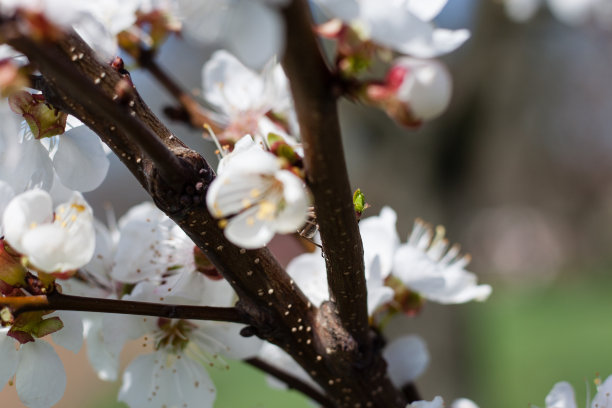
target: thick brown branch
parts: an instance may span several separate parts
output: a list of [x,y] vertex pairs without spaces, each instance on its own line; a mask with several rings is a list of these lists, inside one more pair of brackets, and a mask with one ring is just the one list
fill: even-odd
[[177,305],[95,298],[65,295],[57,293],[47,295],[10,297],[0,297],[0,305],[9,307],[16,313],[37,310],[62,310],[96,312],[164,317],[168,318],[181,319],[223,321],[239,323],[246,323],[244,316],[235,308]]
[[258,358],[245,359],[245,362],[278,379],[286,384],[288,388],[297,390],[307,396],[312,400],[315,401],[325,408],[334,408],[334,404],[316,389],[310,385],[302,381],[298,378],[281,370],[274,366]]
[[199,104],[195,98],[187,92],[155,61],[153,53],[143,49],[140,53],[139,65],[149,71],[162,86],[177,100],[188,115],[190,124],[196,128],[201,129],[207,124],[211,127],[214,132],[221,133],[223,129],[216,124],[208,115],[205,109]]
[[[10,45],[29,56],[35,55],[34,62],[45,64],[45,80],[57,83],[72,83],[70,97],[81,105],[81,109],[94,112],[100,117],[113,124],[112,126],[120,131],[153,161],[157,164],[157,170],[163,179],[170,185],[177,185],[181,186],[188,175],[187,170],[182,164],[179,158],[164,144],[153,130],[141,121],[133,107],[136,103],[132,100],[131,89],[123,90],[127,95],[121,95],[120,89],[114,89],[116,95],[110,100],[99,85],[103,82],[108,82],[112,73],[110,66],[97,73],[98,77],[94,80],[74,69],[75,62],[82,62],[86,58],[96,58],[92,55],[83,53],[82,47],[72,46],[72,54],[68,55],[56,52],[56,44],[48,44],[32,39],[20,31],[20,25],[15,22],[4,22],[1,27],[0,36]],[[135,156],[140,152],[127,152]],[[115,81],[116,86],[120,81]]]
[[[10,44],[27,55],[45,78],[47,85],[43,91],[49,102],[78,117],[107,143],[153,198],[157,205],[177,223],[206,255],[237,292],[239,300],[236,306],[243,314],[251,332],[279,346],[293,357],[325,391],[330,400],[338,407],[370,406],[380,408],[405,408],[406,401],[386,377],[386,364],[368,340],[365,288],[361,245],[352,207],[351,196],[342,155],[335,101],[328,87],[333,85],[319,54],[317,64],[309,61],[316,46],[312,37],[302,49],[302,39],[311,37],[305,1],[290,6],[286,17],[299,25],[289,29],[289,56],[285,65],[293,83],[300,82],[295,88],[299,118],[307,150],[309,177],[322,221],[321,230],[331,277],[332,294],[338,305],[319,310],[311,304],[267,249],[245,250],[230,243],[204,204],[205,194],[214,172],[200,155],[189,149],[166,128],[133,90],[124,102],[130,115],[154,133],[187,169],[186,179],[170,182],[171,178],[159,177],[165,158],[140,156],[140,145],[132,135],[117,126],[122,119],[120,109],[107,111],[99,108],[97,97],[112,102],[122,75],[96,59],[93,51],[75,34],[69,34],[57,42],[37,42],[18,32],[10,38]],[[72,79],[78,76],[89,80],[77,82]],[[6,27],[2,23],[0,35],[5,35]],[[97,87],[101,92],[92,93],[89,89]],[[295,12],[304,12],[304,16],[295,16]],[[66,70],[60,77],[58,70]]]
[[364,351],[369,348],[367,301],[362,244],[353,207],[351,190],[345,163],[334,91],[334,79],[327,66],[313,32],[307,1],[294,0],[285,11],[287,34],[287,46],[282,64],[290,81],[304,147],[307,182],[314,196],[314,204],[326,260],[330,294],[343,324]]

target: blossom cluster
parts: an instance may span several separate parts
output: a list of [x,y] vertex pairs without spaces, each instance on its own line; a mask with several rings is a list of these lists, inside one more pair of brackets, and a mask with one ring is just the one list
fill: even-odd
[[[73,117],[50,105],[42,94],[21,86],[34,68],[5,48],[0,72],[13,80],[0,84],[3,92],[11,95],[0,107],[0,295],[13,298],[61,294],[103,299],[202,306],[233,307],[237,295],[202,252],[172,220],[151,203],[137,205],[108,227],[96,219],[81,193],[96,189],[107,175],[109,151],[93,132]],[[210,118],[222,131],[210,137],[217,142],[220,159],[216,177],[207,189],[206,206],[230,242],[245,250],[265,247],[276,234],[293,234],[295,240],[305,223],[316,227],[303,159],[304,153],[288,81],[278,61],[282,53],[284,27],[279,13],[286,0],[167,1],[138,0],[105,2],[103,7],[90,2],[41,0],[0,1],[0,15],[21,17],[33,37],[58,39],[66,28],[74,28],[106,62],[122,47],[128,55],[137,56],[142,42],[154,50],[182,22],[182,33],[188,38],[221,45],[228,49],[216,51],[202,69],[203,98],[210,108]],[[216,391],[205,367],[226,367],[225,359],[244,359],[258,356],[308,382],[315,383],[283,350],[256,338],[239,336],[242,326],[237,323],[55,311],[35,311],[15,313],[9,307],[0,311],[0,385],[14,378],[18,394],[27,407],[44,408],[59,402],[67,380],[59,357],[44,338],[51,334],[56,344],[77,352],[86,339],[88,358],[102,380],[122,380],[119,398],[131,407],[187,405],[213,407]],[[453,31],[436,28],[432,22],[447,1],[429,1],[317,0],[317,5],[331,19],[317,27],[316,32],[336,42],[336,70],[356,99],[380,107],[402,124],[414,126],[440,115],[451,99],[451,79],[445,67],[433,58],[458,48],[470,35],[466,30]],[[446,305],[485,300],[491,292],[490,286],[478,284],[475,275],[465,269],[470,259],[444,239],[444,231],[417,221],[405,244],[396,232],[396,213],[386,206],[379,215],[362,219],[359,226],[364,245],[369,317],[372,326],[382,331],[388,316],[401,312],[409,316],[417,314],[426,299]],[[424,340],[413,334],[390,341],[383,352],[391,380],[399,387],[416,379],[427,368],[429,357]],[[297,256],[286,268],[289,275],[316,307],[328,300],[324,248]],[[120,374],[118,357],[127,340],[143,339],[153,351],[135,358]],[[391,63],[385,80],[362,79],[364,74],[376,59]],[[442,397],[430,401],[418,401],[408,407],[442,407]],[[451,407],[466,408],[475,406],[470,400],[457,400]],[[361,203],[354,208],[360,215],[365,206]],[[316,232],[307,237],[317,243]]]

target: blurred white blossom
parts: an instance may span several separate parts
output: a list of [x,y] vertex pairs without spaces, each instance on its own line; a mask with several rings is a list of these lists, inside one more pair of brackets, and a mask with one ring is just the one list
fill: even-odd
[[247,65],[257,69],[263,67],[274,55],[282,53],[284,46],[284,26],[278,8],[288,2],[284,0],[177,0],[178,10],[178,15],[182,19],[186,36],[204,44],[214,44],[228,49]]
[[316,0],[319,5],[332,17],[338,18],[351,26],[365,40],[369,39],[380,45],[394,50],[400,53],[420,58],[432,58],[455,50],[469,38],[469,31],[464,29],[456,30],[449,30],[435,27],[431,20],[435,18],[446,4],[446,0],[430,1],[426,0]]

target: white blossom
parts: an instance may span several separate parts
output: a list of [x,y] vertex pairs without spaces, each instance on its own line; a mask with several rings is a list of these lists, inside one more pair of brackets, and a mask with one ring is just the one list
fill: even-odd
[[[154,353],[136,358],[128,367],[124,373],[119,398],[133,408],[146,407],[153,401],[155,405],[211,407],[215,397],[215,388],[204,367],[211,365],[225,367],[223,357],[241,359],[255,356],[261,347],[261,340],[254,338],[245,338],[239,335],[242,325],[224,322],[204,321],[195,321],[122,315],[118,316],[107,315],[105,317],[104,346],[98,351],[120,350],[127,339],[138,338],[146,334],[145,341],[149,341],[154,349]],[[206,291],[202,295],[202,304],[208,304],[211,298],[220,301],[221,294],[225,301],[215,306],[228,306],[233,300],[233,292],[226,281],[210,281]],[[135,287],[131,294],[124,297],[125,300],[159,302],[159,296],[155,292],[155,286],[147,282],[142,282]],[[169,297],[164,300],[174,302],[175,298]]]
[[204,66],[202,71],[203,91],[204,98],[217,109],[219,115],[212,115],[214,119],[224,126],[223,137],[238,140],[246,134],[251,134],[264,139],[270,131],[280,135],[287,136],[285,130],[266,116],[270,111],[287,121],[291,125],[294,115],[292,100],[288,87],[288,81],[281,66],[274,59],[268,62],[261,73],[252,70],[242,64],[236,57],[224,50],[219,50],[214,53]]
[[177,0],[178,8],[178,14],[182,19],[186,36],[204,44],[216,44],[228,49],[247,65],[254,68],[260,68],[273,56],[282,52],[284,45],[284,26],[277,8],[287,2],[283,0]]
[[487,285],[478,285],[476,276],[464,269],[470,260],[469,256],[460,255],[458,245],[453,245],[449,250],[448,242],[444,237],[444,230],[441,226],[437,228],[435,237],[430,227],[417,219],[407,243],[400,246],[394,256],[393,275],[400,279],[405,285],[430,300],[445,304],[464,303],[473,300],[483,301],[491,294],[491,287]]
[[394,62],[394,67],[405,70],[405,74],[401,83],[397,89],[396,97],[401,102],[406,104],[413,117],[418,120],[430,120],[438,116],[445,111],[449,104],[452,92],[452,82],[451,77],[446,68],[443,64],[435,60],[421,60],[410,58],[400,58]]
[[9,183],[17,193],[35,187],[50,190],[54,182],[55,173],[62,184],[70,189],[83,192],[90,191],[98,187],[105,178],[110,164],[107,155],[107,151],[96,134],[74,117],[69,116],[65,134],[48,138],[36,139],[25,123],[19,125],[18,116],[8,110],[8,106],[3,106],[0,110],[0,117],[4,118],[3,128],[0,132],[0,179]]
[[[60,401],[66,386],[66,375],[61,360],[53,348],[48,342],[39,339],[22,344],[17,347],[18,342],[13,338],[7,335],[9,328],[0,328],[0,356],[2,356],[2,364],[0,364],[0,390],[14,375],[17,392],[22,403],[30,408],[48,408]],[[65,327],[54,333],[53,339],[55,343],[67,348],[76,353],[82,344],[82,330],[80,329],[78,316],[73,312],[62,312],[56,314],[62,318]],[[65,335],[59,334],[65,330]]]
[[135,13],[141,5],[147,5],[149,1],[137,0],[106,0],[99,2],[76,0],[3,0],[0,4],[0,13],[12,15],[17,9],[26,9],[32,12],[42,13],[51,22],[65,29],[75,29],[91,47],[99,53],[102,58],[107,59],[117,54],[118,49],[115,37],[119,32],[131,26],[136,20]]
[[222,170],[211,184],[207,193],[206,200],[209,211],[217,218],[226,218],[231,216],[224,229],[225,237],[236,245],[248,249],[258,248],[267,244],[276,233],[293,233],[305,222],[308,205],[308,195],[302,180],[291,172],[281,168],[281,164],[275,155],[258,148],[249,148],[242,152],[236,152],[224,159],[227,163],[219,164]]
[[119,282],[132,283],[147,281],[156,285],[156,292],[163,296],[169,295],[180,296],[186,300],[199,301],[205,286],[209,280],[205,275],[198,271],[194,262],[194,249],[195,245],[179,227],[168,217],[150,202],[146,202],[132,208],[119,220],[119,238],[112,268],[111,277]]
[[440,0],[435,1],[421,0],[316,0],[330,16],[340,19],[351,26],[365,39],[369,39],[378,44],[392,49],[400,53],[420,58],[432,58],[455,50],[469,38],[469,31],[464,29],[458,30],[449,30],[436,27],[430,22],[441,10],[447,2]]
[[[579,406],[576,403],[574,389],[568,382],[563,381],[555,384],[545,399],[546,408],[576,408]],[[597,382],[597,393],[591,402],[587,401],[587,406],[584,408],[612,408],[612,376],[610,376],[602,383]]]
[[[359,225],[363,241],[365,269],[368,301],[368,312],[371,316],[378,308],[393,299],[393,289],[384,285],[384,281],[389,275],[391,271],[394,251],[399,244],[399,238],[395,229],[396,214],[390,207],[384,207],[379,216],[369,217],[361,221]],[[314,252],[300,255],[293,259],[287,267],[287,271],[302,290],[309,298],[312,303],[318,306],[328,298],[328,292],[325,261],[319,248]]]
[[95,245],[95,237],[92,211],[79,192],[75,192],[69,202],[61,204],[53,212],[51,195],[42,190],[31,190],[17,196],[10,201],[3,214],[3,226],[6,240],[15,250],[28,257],[29,262],[36,267],[46,272],[59,272],[75,270],[88,263],[94,253]]

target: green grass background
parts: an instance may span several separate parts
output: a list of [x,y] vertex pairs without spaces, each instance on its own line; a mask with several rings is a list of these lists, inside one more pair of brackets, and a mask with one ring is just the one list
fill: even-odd
[[529,407],[529,402],[544,408],[544,399],[554,384],[559,381],[569,381],[575,388],[579,408],[585,406],[586,388],[588,382],[592,396],[596,393],[593,381],[598,372],[604,380],[612,371],[612,290],[612,280],[600,277],[595,279],[561,281],[545,287],[525,289],[497,289],[485,304],[472,304],[467,308],[466,319],[465,343],[467,348],[465,357],[470,396],[483,408],[514,408]]
[[[526,408],[531,403],[543,408],[545,398],[556,381],[569,381],[576,391],[578,407],[585,407],[587,382],[593,396],[595,392],[593,380],[599,372],[604,380],[612,371],[612,300],[612,280],[600,276],[596,278],[559,280],[551,285],[527,288],[505,288],[501,285],[495,285],[493,294],[487,302],[462,305],[461,316],[463,323],[462,342],[465,346],[463,358],[465,372],[453,374],[468,379],[463,395],[476,401],[481,408]],[[215,408],[312,408],[299,393],[268,388],[263,375],[249,366],[234,361],[229,371],[217,370],[210,371],[219,392]],[[126,406],[115,402],[116,393],[97,400],[90,408],[126,408]]]

